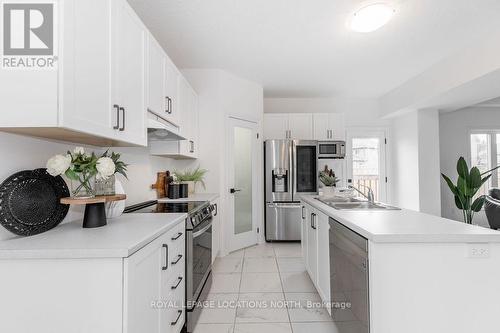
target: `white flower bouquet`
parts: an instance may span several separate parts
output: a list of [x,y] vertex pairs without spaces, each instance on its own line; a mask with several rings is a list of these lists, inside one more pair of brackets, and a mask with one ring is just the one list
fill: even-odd
[[117,173],[119,173],[126,177],[127,164],[120,160],[120,154],[105,152],[98,158],[93,151],[91,154],[86,153],[83,147],[76,147],[72,152],[68,151],[65,155],[56,155],[49,159],[46,166],[49,174],[53,176],[65,175],[71,182],[71,191],[73,197],[95,197],[95,180],[105,180]]

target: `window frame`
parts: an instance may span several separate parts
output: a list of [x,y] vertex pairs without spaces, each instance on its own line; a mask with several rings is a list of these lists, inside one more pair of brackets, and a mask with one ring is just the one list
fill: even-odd
[[[498,153],[498,149],[500,142],[497,142],[497,136],[500,136],[500,129],[492,128],[487,129],[470,129],[467,139],[468,153],[468,161],[470,166],[473,167],[472,160],[472,146],[471,141],[472,135],[484,134],[489,136],[489,148],[488,146],[490,156],[488,170],[499,164]],[[498,170],[495,170],[492,176],[488,186],[487,190],[494,187],[499,187],[499,179]]]

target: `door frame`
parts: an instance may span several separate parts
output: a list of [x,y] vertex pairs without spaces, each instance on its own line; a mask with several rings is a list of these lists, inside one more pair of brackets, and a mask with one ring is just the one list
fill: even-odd
[[348,129],[346,135],[346,179],[353,179],[353,167],[352,144],[352,140],[354,137],[359,138],[369,138],[378,137],[380,140],[380,159],[379,161],[380,181],[379,187],[380,191],[378,200],[385,203],[389,202],[389,193],[387,164],[388,154],[387,140],[388,130],[384,128],[357,128],[353,129]]
[[[258,143],[260,142],[257,136],[259,127],[257,122],[236,117],[228,116],[226,120],[226,154],[225,161],[227,166],[225,195],[227,204],[226,221],[224,228],[225,240],[225,252],[227,253],[259,243],[259,234],[256,230],[261,227],[258,222],[260,217],[258,204],[259,200],[258,192],[260,188],[259,183],[259,161],[261,160],[258,155],[259,154]],[[236,238],[234,232],[234,195],[230,193],[230,189],[234,187],[234,170],[231,163],[233,157],[232,150],[232,146],[234,135],[234,127],[242,127],[250,129],[254,138],[252,148],[252,230]]]

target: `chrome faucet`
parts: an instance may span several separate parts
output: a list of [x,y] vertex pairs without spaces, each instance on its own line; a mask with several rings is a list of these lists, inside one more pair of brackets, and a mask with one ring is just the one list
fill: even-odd
[[361,191],[357,188],[352,185],[350,185],[347,187],[356,191],[368,200],[368,202],[373,204],[375,202],[373,190],[369,187],[364,185],[358,185],[367,189],[368,189],[368,195],[366,195]]

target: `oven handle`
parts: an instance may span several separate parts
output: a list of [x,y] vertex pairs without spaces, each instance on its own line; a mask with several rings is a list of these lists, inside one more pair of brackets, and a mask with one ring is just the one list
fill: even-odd
[[209,223],[204,227],[200,230],[193,233],[193,239],[197,238],[198,237],[206,231],[212,226],[212,222]]

